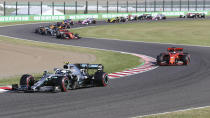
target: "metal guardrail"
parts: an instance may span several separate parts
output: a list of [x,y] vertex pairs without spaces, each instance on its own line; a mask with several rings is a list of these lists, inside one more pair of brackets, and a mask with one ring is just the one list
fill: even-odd
[[200,11],[209,10],[210,8],[210,1],[208,0],[133,0],[125,1],[127,0],[107,1],[109,0],[104,1],[100,1],[96,0],[97,1],[82,1],[84,2],[78,1],[66,2],[60,3],[54,2],[48,3],[50,2],[15,2],[13,3],[4,1],[0,1],[0,16],[22,15],[60,15],[79,14],[100,13],[115,13],[144,12],[148,12],[169,11]]

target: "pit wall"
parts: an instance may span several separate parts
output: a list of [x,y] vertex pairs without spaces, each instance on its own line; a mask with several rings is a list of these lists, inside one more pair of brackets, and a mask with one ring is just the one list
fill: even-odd
[[146,12],[128,13],[107,13],[89,14],[83,14],[65,15],[53,15],[55,16],[49,15],[42,15],[44,16],[36,15],[27,15],[9,16],[0,16],[0,22],[14,22],[31,21],[55,21],[68,19],[79,20],[79,19],[94,18],[100,20],[104,19],[111,18],[119,16],[137,15],[148,14],[152,14],[154,16],[158,14],[165,14],[167,16],[176,16],[183,15],[187,13],[206,13],[204,14],[209,15],[210,13],[210,11],[179,11],[176,11],[172,12]]

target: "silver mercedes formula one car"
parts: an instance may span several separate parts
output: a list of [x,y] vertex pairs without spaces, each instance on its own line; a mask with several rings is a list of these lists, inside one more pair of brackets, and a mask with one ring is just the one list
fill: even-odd
[[49,73],[46,71],[44,71],[43,75],[39,80],[35,80],[35,79],[32,75],[26,74],[22,75],[20,79],[20,85],[16,84],[12,85],[12,90],[17,92],[21,91],[26,92],[60,92],[58,91],[66,92],[66,91],[80,88],[89,87],[102,86],[104,87],[108,85],[108,81],[109,79],[108,74],[103,71],[104,69],[103,65],[99,64],[72,64],[66,63],[63,67],[63,69],[56,68],[54,69],[54,73]]

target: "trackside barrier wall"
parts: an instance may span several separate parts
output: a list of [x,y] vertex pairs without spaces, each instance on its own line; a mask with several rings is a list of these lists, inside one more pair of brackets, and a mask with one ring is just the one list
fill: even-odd
[[209,11],[176,11],[174,12],[147,12],[129,13],[107,13],[89,14],[82,14],[64,15],[33,15],[13,16],[0,16],[0,22],[14,22],[31,21],[55,21],[67,19],[80,20],[78,19],[94,18],[100,20],[104,19],[111,18],[119,16],[137,15],[148,14],[152,14],[154,16],[158,14],[165,14],[167,16],[176,16],[183,15],[187,13],[206,13],[204,14],[209,15],[210,13]]

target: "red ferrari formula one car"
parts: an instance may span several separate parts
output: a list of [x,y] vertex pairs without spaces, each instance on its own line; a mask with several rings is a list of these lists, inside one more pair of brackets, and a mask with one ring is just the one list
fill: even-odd
[[68,30],[64,30],[60,29],[62,30],[58,30],[56,34],[56,38],[63,39],[79,39],[82,38],[78,35],[80,34],[75,34],[71,32]]
[[183,48],[179,48],[171,47],[173,48],[168,48],[167,51],[169,52],[163,53],[159,53],[161,54],[157,56],[157,65],[163,66],[166,65],[188,65],[190,62],[190,55],[187,53],[183,53]]

